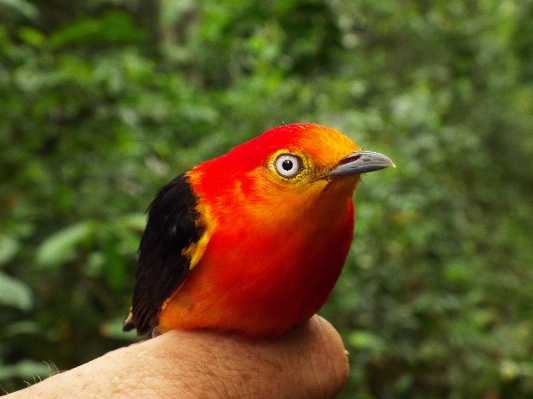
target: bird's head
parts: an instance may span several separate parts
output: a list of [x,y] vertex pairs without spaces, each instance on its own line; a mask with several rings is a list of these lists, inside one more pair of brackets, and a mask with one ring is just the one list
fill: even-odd
[[[395,166],[391,159],[379,153],[364,151],[346,136],[334,129],[314,124],[291,124],[269,130],[256,138],[238,146],[224,156],[200,165],[198,172],[211,180],[205,188],[212,188],[220,192],[218,188],[224,187],[223,192],[231,191],[233,195],[242,195],[247,197],[247,202],[256,198],[279,198],[282,202],[291,197],[298,203],[297,197],[304,200],[321,192],[328,186],[350,194],[356,186],[361,174]],[[202,172],[209,169],[209,173]]]

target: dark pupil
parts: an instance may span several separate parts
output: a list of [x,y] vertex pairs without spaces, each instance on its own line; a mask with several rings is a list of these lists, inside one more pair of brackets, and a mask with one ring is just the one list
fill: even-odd
[[293,167],[293,162],[290,160],[284,160],[282,164],[282,168],[286,171],[288,171],[292,169]]

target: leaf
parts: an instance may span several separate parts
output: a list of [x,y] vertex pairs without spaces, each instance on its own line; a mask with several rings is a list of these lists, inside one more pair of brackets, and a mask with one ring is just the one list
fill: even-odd
[[133,214],[127,215],[119,219],[118,222],[119,223],[130,229],[142,232],[146,226],[147,218],[146,214],[142,213],[135,213]]
[[33,46],[38,47],[42,46],[46,39],[46,36],[40,32],[36,29],[31,28],[27,27],[21,27],[18,33],[20,38],[24,40],[27,43]]
[[27,1],[23,0],[0,0],[0,6],[3,5],[7,6],[14,10],[25,17],[29,19],[35,19],[38,15],[38,10],[36,6]]
[[381,339],[376,335],[367,331],[359,330],[351,333],[349,340],[350,344],[359,350],[367,350],[380,351],[384,350],[385,346]]
[[84,221],[68,227],[61,230],[52,235],[39,246],[37,250],[36,259],[37,264],[50,268],[54,268],[65,262],[73,257],[76,246],[93,236],[96,228],[94,221]]
[[110,11],[97,18],[85,18],[69,24],[53,33],[50,38],[51,45],[56,48],[74,44],[83,44],[104,45],[115,44],[136,43],[142,40],[146,37],[146,32],[135,25],[131,16],[125,13],[116,11]]
[[143,339],[137,335],[130,332],[123,332],[122,328],[124,320],[124,317],[119,317],[105,322],[101,324],[99,330],[100,334],[108,339],[114,339],[128,341],[138,341]]
[[52,366],[48,365],[44,362],[40,362],[28,359],[24,359],[12,365],[0,365],[0,381],[15,377],[27,379],[27,381],[32,383],[43,379],[58,371]]
[[23,334],[33,334],[37,335],[42,334],[43,327],[36,321],[31,321],[25,320],[23,321],[13,322],[3,327],[2,334],[3,339],[11,338],[16,337]]
[[7,263],[8,261],[12,259],[14,255],[18,252],[19,246],[18,241],[11,237],[6,235],[0,235],[0,265]]
[[22,282],[4,273],[0,273],[0,304],[16,307],[18,309],[27,311],[31,309],[33,305],[32,300],[32,293],[30,288]]

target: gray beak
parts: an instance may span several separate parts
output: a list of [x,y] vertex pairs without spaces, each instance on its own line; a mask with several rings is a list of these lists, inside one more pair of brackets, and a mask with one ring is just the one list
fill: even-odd
[[380,153],[368,151],[355,151],[339,161],[338,165],[325,175],[322,177],[332,179],[339,178],[371,172],[390,167],[396,167],[390,158]]

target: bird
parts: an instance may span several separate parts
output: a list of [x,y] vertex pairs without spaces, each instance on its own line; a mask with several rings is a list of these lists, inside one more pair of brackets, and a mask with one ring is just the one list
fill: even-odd
[[224,155],[201,163],[176,177],[158,191],[148,209],[147,223],[140,242],[137,272],[131,308],[123,326],[124,331],[136,329],[138,334],[153,337],[174,329],[204,329],[236,333],[246,337],[278,337],[312,317],[327,300],[343,268],[354,235],[354,211],[353,194],[362,174],[395,166],[391,159],[377,152],[364,151],[345,135],[335,129],[315,124],[295,123],[273,128],[249,141],[237,146]]

